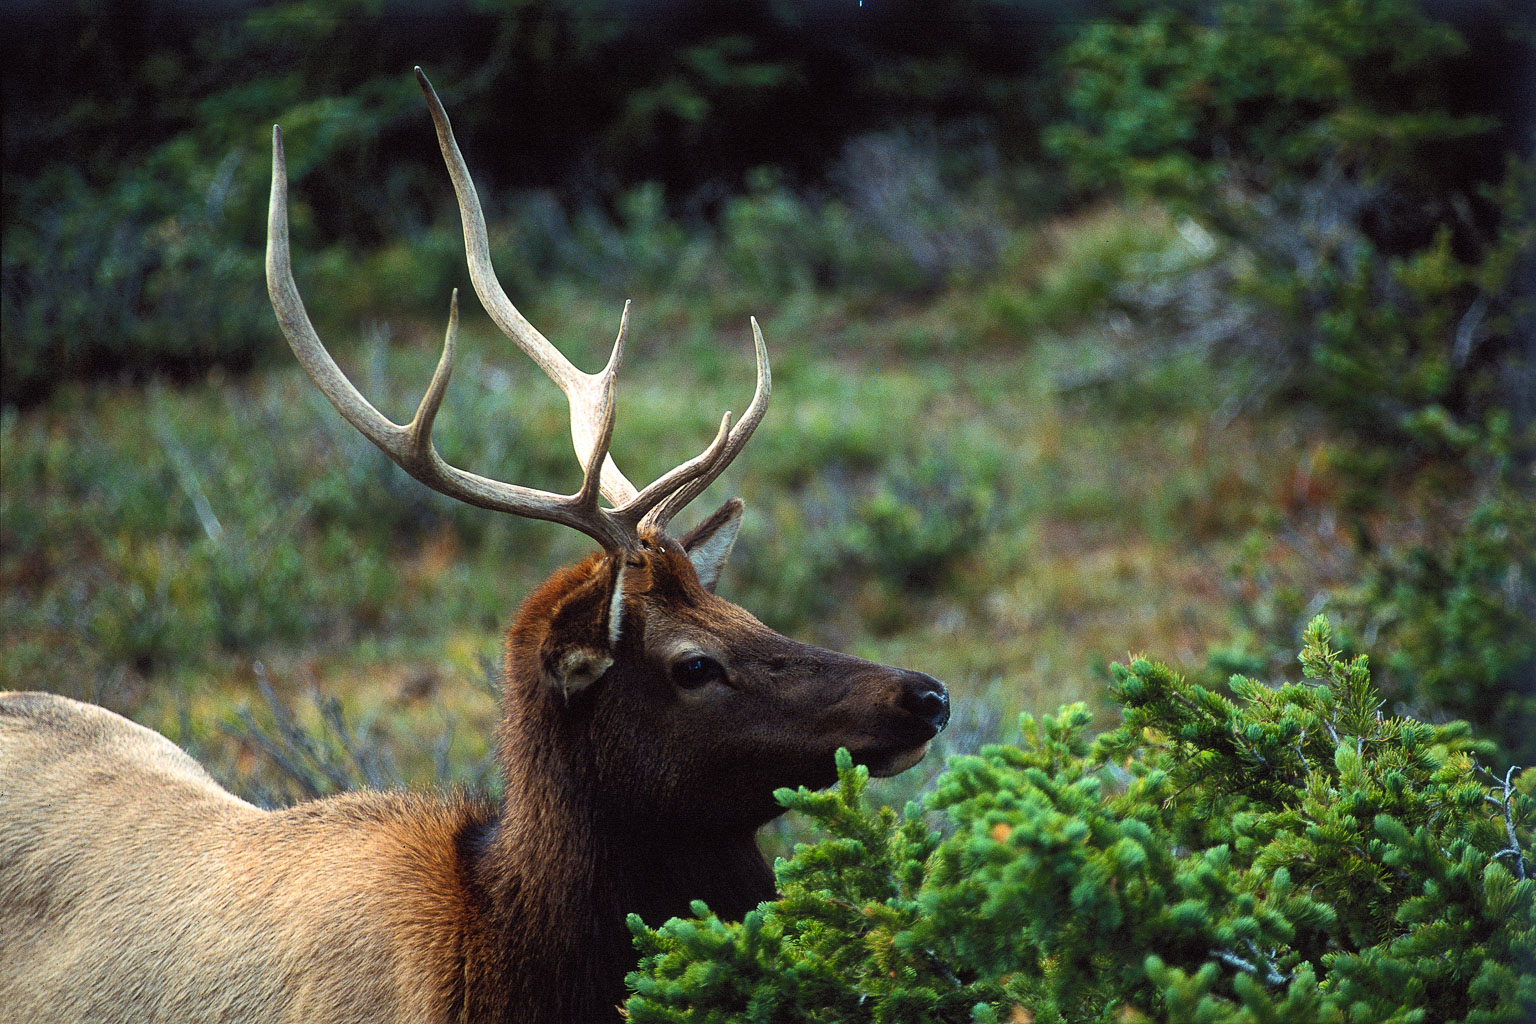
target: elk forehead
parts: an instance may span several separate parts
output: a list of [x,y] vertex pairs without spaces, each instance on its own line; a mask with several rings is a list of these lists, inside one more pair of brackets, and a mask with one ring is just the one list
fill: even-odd
[[[700,559],[699,550],[686,551],[677,539],[653,534],[645,539],[642,551],[630,555],[630,566],[643,565],[643,571],[633,573],[636,578],[628,593],[643,600],[646,608],[646,648],[658,651],[662,639],[652,632],[653,628],[665,629],[668,622],[707,634],[736,635],[751,632],[772,633],[768,628],[743,608],[715,595],[702,580],[696,566]],[[712,538],[704,544],[707,549],[715,542]]]

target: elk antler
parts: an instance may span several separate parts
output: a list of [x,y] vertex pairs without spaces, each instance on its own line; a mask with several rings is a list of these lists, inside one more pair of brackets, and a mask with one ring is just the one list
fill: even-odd
[[[520,516],[558,522],[584,532],[611,551],[633,545],[641,529],[663,531],[672,518],[721,474],[744,446],[764,414],[772,386],[765,345],[755,317],[752,321],[758,379],[754,398],[734,430],[727,411],[715,439],[704,452],[670,471],[639,492],[618,469],[608,454],[614,422],[614,391],[628,326],[629,304],[626,300],[611,358],[601,373],[587,374],[577,369],[517,311],[496,278],[490,262],[484,215],[442,105],[419,66],[415,72],[428,102],[461,210],[471,279],[484,306],[502,331],[538,364],[568,397],[573,445],[583,468],[583,485],[574,495],[559,495],[486,478],[455,468],[441,459],[431,441],[431,428],[451,374],[458,324],[456,288],[441,359],[412,422],[399,426],[382,415],[349,381],[326,350],[308,318],[292,274],[288,236],[287,177],[280,127],[274,126],[272,190],[269,209],[267,271],[269,295],[286,338],[307,373],[343,417],[411,475],[441,493],[473,505]],[[597,503],[600,491],[614,507],[604,508]]]

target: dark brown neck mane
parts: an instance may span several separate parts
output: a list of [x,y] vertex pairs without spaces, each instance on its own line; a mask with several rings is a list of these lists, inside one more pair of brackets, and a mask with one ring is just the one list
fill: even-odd
[[743,827],[721,835],[645,832],[605,814],[569,761],[553,762],[548,741],[520,745],[520,758],[503,759],[506,787],[500,819],[466,829],[460,844],[472,906],[472,922],[465,955],[465,1020],[549,1024],[617,1020],[616,1008],[624,999],[623,977],[638,960],[625,919],[632,912],[653,926],[673,916],[688,916],[690,901],[700,899],[721,915],[735,920],[775,893],[773,878],[756,845],[755,830]]

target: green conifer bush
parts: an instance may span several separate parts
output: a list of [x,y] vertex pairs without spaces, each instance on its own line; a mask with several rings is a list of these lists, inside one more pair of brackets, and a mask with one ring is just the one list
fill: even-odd
[[633,1022],[740,1022],[1243,1022],[1525,1022],[1536,1014],[1535,774],[1491,773],[1478,763],[1489,750],[1462,722],[1438,725],[1383,715],[1363,657],[1347,659],[1336,651],[1325,618],[1307,628],[1301,658],[1306,681],[1272,687],[1235,675],[1224,694],[1194,684],[1146,658],[1114,668],[1120,726],[1092,740],[1085,706],[1022,722],[1025,741],[955,758],[924,801],[903,814],[868,804],[865,770],[839,754],[840,786],[826,793],[782,791],[781,802],[812,817],[826,837],[776,864],[781,897],[731,924],[696,903],[695,918],[652,927],[630,920],[642,957],[626,1009]]

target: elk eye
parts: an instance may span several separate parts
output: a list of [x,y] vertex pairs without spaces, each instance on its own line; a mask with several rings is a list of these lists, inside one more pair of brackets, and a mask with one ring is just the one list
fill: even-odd
[[674,682],[683,689],[694,689],[716,681],[723,681],[725,674],[721,665],[712,659],[704,656],[694,656],[675,664],[672,670]]

